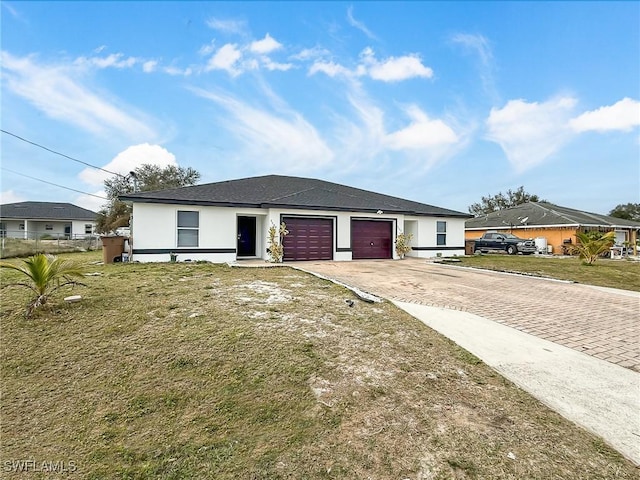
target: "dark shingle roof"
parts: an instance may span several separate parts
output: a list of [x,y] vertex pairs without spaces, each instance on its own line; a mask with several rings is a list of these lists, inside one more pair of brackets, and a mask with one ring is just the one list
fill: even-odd
[[380,210],[386,213],[398,213],[425,216],[441,216],[469,218],[469,214],[333,183],[315,179],[275,175],[254,177],[152,192],[143,192],[121,196],[121,200],[138,202],[161,203],[269,208],[277,207],[299,209],[370,212],[374,213]]
[[512,226],[555,226],[564,225],[591,226],[640,228],[640,223],[609,216],[586,212],[559,206],[545,202],[530,202],[511,208],[502,210],[467,220],[464,227],[470,229],[474,228],[478,229],[489,228],[497,229]]
[[69,203],[41,202],[28,201],[23,202],[0,205],[0,218],[7,219],[32,219],[65,220],[80,220],[95,221],[96,217],[96,213]]

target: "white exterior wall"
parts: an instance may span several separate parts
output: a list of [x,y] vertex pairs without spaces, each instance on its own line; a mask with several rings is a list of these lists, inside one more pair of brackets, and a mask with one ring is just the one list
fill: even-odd
[[[419,257],[447,256],[464,254],[464,219],[425,217],[410,217],[399,214],[380,214],[314,210],[266,209],[161,204],[133,203],[132,230],[133,261],[146,262],[169,262],[171,252],[178,255],[177,261],[192,260],[204,260],[216,263],[232,262],[236,260],[237,236],[237,216],[256,216],[256,258],[269,259],[267,252],[268,242],[268,231],[271,225],[279,226],[283,216],[324,217],[334,219],[333,259],[337,261],[352,261],[351,242],[351,219],[358,218],[389,221],[393,222],[393,237],[404,232],[406,224],[413,235],[412,246],[429,247],[424,250],[413,250],[409,255]],[[177,246],[177,211],[199,211],[199,246],[183,253]],[[447,246],[457,246],[460,250],[436,249],[436,223],[439,219],[447,222]],[[398,259],[394,244],[392,248],[393,258]]]
[[[178,261],[183,261],[188,259],[193,261],[204,260],[220,263],[235,261],[236,257],[235,253],[227,252],[220,252],[200,253],[191,251],[187,252],[177,246],[177,211],[199,211],[198,249],[223,250],[235,249],[237,245],[237,236],[236,219],[238,210],[231,208],[203,206],[173,205],[134,203],[131,235],[134,253],[131,260],[144,262],[155,261],[170,261],[170,253],[178,254]],[[159,253],[145,253],[144,250],[159,250]],[[144,252],[138,254],[136,250]]]
[[[2,223],[4,223],[5,229],[5,236],[8,238],[15,238],[24,239],[26,235],[25,226],[25,222],[20,220],[10,220],[2,220]],[[21,230],[20,225],[24,225]]]
[[[91,236],[95,232],[96,226],[95,222],[84,220],[73,220],[72,223],[72,233],[71,231],[72,238],[79,238]],[[92,224],[91,233],[85,233],[85,225],[90,225],[88,224]]]
[[[413,233],[413,238],[410,246],[417,247],[406,255],[421,258],[429,258],[439,256],[445,257],[450,256],[465,255],[465,242],[464,237],[465,219],[452,217],[417,217],[405,216],[405,223],[407,226],[407,233]],[[437,245],[437,221],[444,221],[447,223],[446,240],[446,245],[441,247]]]

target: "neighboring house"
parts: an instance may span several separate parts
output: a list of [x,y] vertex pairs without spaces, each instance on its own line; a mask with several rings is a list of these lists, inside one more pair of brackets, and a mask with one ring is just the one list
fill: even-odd
[[141,262],[168,261],[171,253],[177,255],[177,260],[205,260],[219,263],[251,258],[268,259],[268,232],[270,227],[284,222],[289,233],[284,239],[284,261],[317,260],[386,259],[396,258],[395,239],[399,233],[413,234],[411,256],[422,257],[464,255],[464,221],[471,215],[442,208],[315,179],[269,175],[152,192],[142,192],[120,196],[121,200],[132,203],[132,259]]
[[23,202],[0,205],[0,236],[9,238],[32,239],[45,237],[70,239],[83,238],[94,234],[96,226],[96,213],[69,203],[41,202],[28,201]]
[[576,243],[576,232],[584,232],[594,230],[605,232],[614,231],[616,236],[615,246],[635,246],[640,227],[640,223],[609,216],[586,212],[559,206],[545,202],[528,202],[512,208],[497,211],[492,213],[467,220],[465,227],[465,236],[468,241],[478,238],[485,232],[489,230],[512,233],[518,237],[539,239],[541,244],[553,253],[558,254],[568,253],[569,247]]

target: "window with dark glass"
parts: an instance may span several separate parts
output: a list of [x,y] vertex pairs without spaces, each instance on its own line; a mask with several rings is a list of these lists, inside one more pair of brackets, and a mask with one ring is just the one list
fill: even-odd
[[199,211],[177,211],[177,247],[198,247],[199,227]]
[[442,246],[446,245],[446,221],[437,221],[437,243],[436,241],[437,246]]

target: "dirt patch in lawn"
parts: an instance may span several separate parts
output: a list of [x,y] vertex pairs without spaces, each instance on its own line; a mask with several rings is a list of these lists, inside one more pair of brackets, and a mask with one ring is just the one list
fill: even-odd
[[[65,304],[60,297],[31,321],[21,317],[27,294],[17,290],[2,291],[2,442],[3,478],[51,478],[42,468],[43,462],[73,462],[75,478],[325,478],[426,479],[472,478],[495,479],[552,478],[575,479],[638,478],[638,471],[602,441],[560,417],[466,352],[389,303],[365,304],[344,288],[288,268],[233,269],[213,264],[88,265],[87,271],[103,274],[87,277],[81,303]],[[38,469],[17,472],[19,460],[33,460]],[[3,271],[3,283],[16,278]],[[75,257],[90,262],[92,255]]]

